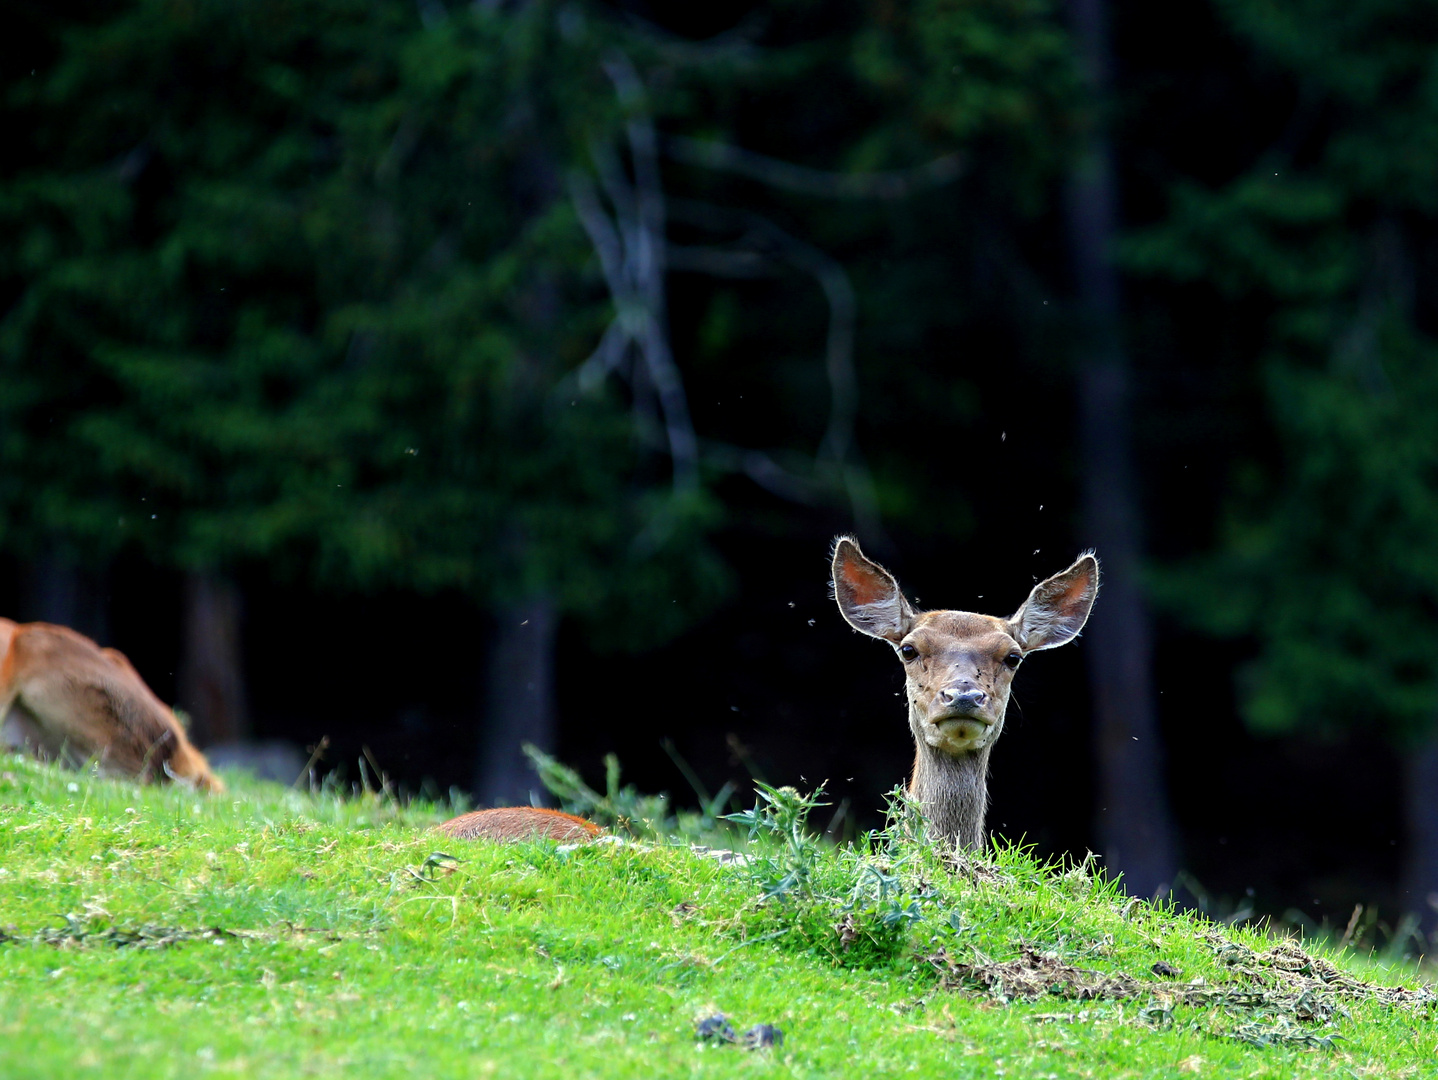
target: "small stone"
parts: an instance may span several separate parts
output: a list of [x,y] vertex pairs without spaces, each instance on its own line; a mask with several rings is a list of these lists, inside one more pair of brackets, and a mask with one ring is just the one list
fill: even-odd
[[757,1024],[746,1031],[742,1038],[743,1044],[748,1050],[765,1049],[781,1046],[784,1038],[782,1030],[776,1026],[769,1024]]
[[723,1013],[710,1016],[699,1021],[696,1026],[696,1037],[702,1041],[721,1043],[733,1043],[737,1041],[735,1031]]

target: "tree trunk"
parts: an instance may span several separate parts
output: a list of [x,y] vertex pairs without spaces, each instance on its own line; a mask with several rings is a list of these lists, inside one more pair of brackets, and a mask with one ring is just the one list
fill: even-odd
[[480,803],[491,806],[527,805],[539,802],[544,792],[533,768],[521,749],[524,742],[552,754],[556,740],[554,679],[558,616],[553,600],[540,596],[503,610],[498,618],[489,667],[486,720],[481,739],[475,791]]
[[182,654],[178,682],[178,705],[191,716],[191,737],[201,746],[235,743],[247,738],[250,731],[241,652],[241,594],[235,583],[210,574],[192,573],[185,576]]
[[1419,917],[1425,938],[1431,936],[1438,927],[1438,731],[1434,731],[1405,755],[1403,766],[1405,822],[1407,837],[1402,887],[1402,902],[1405,908]]
[[[1117,203],[1112,152],[1102,126],[1094,125],[1073,167],[1067,184],[1066,215],[1082,325],[1077,370],[1084,531],[1103,562],[1103,591],[1088,629],[1086,653],[1092,686],[1099,782],[1099,834],[1108,868],[1122,873],[1130,893],[1148,897],[1167,890],[1177,869],[1174,831],[1167,806],[1151,669],[1151,628],[1139,581],[1142,542],[1130,433],[1130,370],[1120,331],[1120,286],[1110,255],[1117,227]],[[1072,0],[1069,13],[1094,108],[1103,108],[1109,90],[1107,0]]]

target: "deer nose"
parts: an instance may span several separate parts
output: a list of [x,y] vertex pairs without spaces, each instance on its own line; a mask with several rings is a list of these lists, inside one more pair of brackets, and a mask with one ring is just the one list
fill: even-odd
[[938,699],[946,708],[969,711],[975,710],[983,706],[987,699],[986,692],[976,688],[950,687],[939,692]]

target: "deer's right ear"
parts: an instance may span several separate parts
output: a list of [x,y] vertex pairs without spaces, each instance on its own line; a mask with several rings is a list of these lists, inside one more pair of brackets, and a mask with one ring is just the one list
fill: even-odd
[[915,613],[900,591],[897,581],[886,569],[865,557],[854,537],[842,536],[835,541],[832,566],[834,595],[844,619],[854,628],[862,633],[898,644],[912,629]]

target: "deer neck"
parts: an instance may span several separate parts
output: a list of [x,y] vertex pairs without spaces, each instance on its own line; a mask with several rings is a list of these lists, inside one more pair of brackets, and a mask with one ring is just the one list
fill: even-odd
[[985,844],[984,822],[987,806],[987,784],[988,762],[992,746],[959,755],[947,754],[919,742],[909,791],[919,804],[925,819],[929,836],[950,849],[955,843],[966,849],[981,850]]

